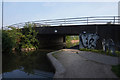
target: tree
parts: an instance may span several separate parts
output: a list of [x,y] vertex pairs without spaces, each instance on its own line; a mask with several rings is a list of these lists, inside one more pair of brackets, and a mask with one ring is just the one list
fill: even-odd
[[16,48],[18,50],[20,46],[21,37],[23,36],[22,31],[21,33],[21,29],[16,29],[15,27],[9,26],[7,27],[12,29],[7,31],[10,38],[12,38],[13,42],[15,43],[14,48]]
[[11,53],[12,49],[13,48],[15,44],[14,40],[10,37],[8,32],[4,30],[2,32],[2,53],[7,54]]
[[[23,31],[22,29],[23,36],[21,38],[21,47],[24,48],[38,48],[39,43],[37,39],[37,34],[39,33],[35,31],[35,26],[32,24],[26,24],[24,27]],[[33,27],[32,28],[32,26],[33,26]]]

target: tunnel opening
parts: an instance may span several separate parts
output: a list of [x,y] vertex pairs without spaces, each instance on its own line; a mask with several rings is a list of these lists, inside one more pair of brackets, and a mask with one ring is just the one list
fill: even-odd
[[77,48],[78,50],[79,44],[79,35],[69,35],[65,37],[66,41],[66,48]]

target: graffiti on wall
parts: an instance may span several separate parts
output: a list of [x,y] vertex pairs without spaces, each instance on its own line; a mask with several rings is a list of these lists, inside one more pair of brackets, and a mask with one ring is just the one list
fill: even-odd
[[115,52],[115,44],[113,40],[111,39],[106,39],[108,40],[103,39],[102,43],[103,49],[103,51],[107,52],[108,49],[108,53],[113,53],[111,54],[116,55]]
[[87,33],[85,31],[79,35],[80,43],[79,44],[79,48],[84,48],[95,49],[97,40],[99,39],[99,36],[96,34],[95,34],[91,33],[93,34]]
[[[99,40],[99,36],[96,34],[90,33],[92,34],[84,32],[80,34],[79,37],[79,41],[80,39],[79,44],[79,48],[83,48],[94,49],[96,48],[96,45],[98,38]],[[103,51],[107,52],[108,50],[108,53],[113,53],[111,54],[116,55],[115,50],[115,44],[113,40],[111,39],[103,39],[102,42]]]

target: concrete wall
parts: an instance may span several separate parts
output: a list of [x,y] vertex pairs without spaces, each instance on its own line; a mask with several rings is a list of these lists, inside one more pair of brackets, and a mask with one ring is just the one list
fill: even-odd
[[[50,34],[54,35],[52,34],[63,35],[78,35],[84,31],[86,31],[88,33],[97,33],[95,32],[106,34],[104,35],[109,35],[105,33],[110,33],[108,32],[112,33],[116,33],[114,32],[109,32],[112,31],[114,29],[115,30],[120,29],[120,25],[108,24],[105,25],[80,25],[66,26],[61,26],[47,27],[36,27],[36,29],[39,33],[39,34],[43,35],[41,34]],[[57,32],[54,31],[57,30]]]
[[[39,31],[39,34],[57,34],[57,35],[60,34],[60,35],[79,35],[79,33],[80,33],[86,30],[87,32],[92,33],[94,32],[97,31],[95,30],[96,29],[96,26],[92,26],[92,25],[91,26],[85,26],[84,24],[83,26],[79,26],[78,24],[77,26],[55,26],[55,27],[37,27],[36,30]],[[57,32],[54,31],[57,30]],[[92,27],[91,26],[92,26]]]

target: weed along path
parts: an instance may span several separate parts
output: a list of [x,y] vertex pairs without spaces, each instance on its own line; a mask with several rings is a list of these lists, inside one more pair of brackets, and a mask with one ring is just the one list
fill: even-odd
[[[84,57],[87,56],[88,54],[86,55],[84,54],[86,52],[82,52],[78,50],[72,49],[64,49],[60,50],[60,52],[54,53],[52,54],[53,56],[54,57],[62,64],[65,69],[65,71],[63,75],[63,78],[117,78],[117,77],[111,70],[111,65],[109,65],[113,63],[108,64],[106,64],[106,61],[105,64],[103,60],[106,60],[107,62],[107,63],[111,62],[109,60],[109,57],[102,57],[104,58],[100,57],[99,59],[99,60],[95,59],[91,60],[92,57],[89,55],[89,57]],[[114,59],[112,56],[110,59],[112,59],[113,58],[114,60],[112,62],[116,61],[116,59]],[[96,56],[92,54],[93,57],[97,57]],[[85,55],[81,55],[79,54],[83,54]],[[101,61],[100,58],[101,58],[102,58]],[[104,56],[103,54],[102,56]],[[107,59],[104,59],[105,58]]]

